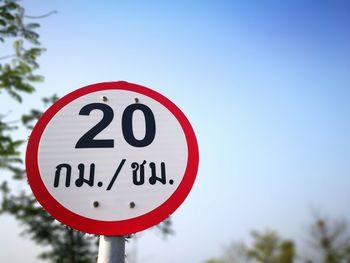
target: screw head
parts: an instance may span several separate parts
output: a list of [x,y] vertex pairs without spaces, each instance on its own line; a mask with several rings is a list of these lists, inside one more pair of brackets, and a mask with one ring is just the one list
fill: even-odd
[[108,100],[106,96],[102,96],[102,100],[105,102]]
[[129,205],[130,208],[135,208],[136,205],[135,202],[130,202]]
[[95,207],[95,208],[99,206],[99,202],[98,201],[94,201],[93,203],[93,207]]
[[139,98],[135,98],[135,103],[138,103],[139,102]]

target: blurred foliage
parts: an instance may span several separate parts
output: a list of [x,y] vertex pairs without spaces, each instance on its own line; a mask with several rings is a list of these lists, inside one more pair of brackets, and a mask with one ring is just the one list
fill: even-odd
[[[98,240],[96,236],[82,233],[71,229],[63,225],[50,216],[38,203],[32,194],[23,190],[18,193],[11,191],[7,181],[3,181],[0,185],[2,196],[0,207],[0,214],[6,213],[15,217],[22,225],[24,229],[22,234],[28,236],[37,243],[49,248],[38,257],[49,262],[62,263],[85,263],[96,262]],[[37,60],[44,50],[39,40],[40,36],[36,30],[40,27],[39,23],[26,22],[26,21],[46,17],[56,11],[37,17],[26,15],[25,10],[18,0],[0,0],[0,45],[12,47],[8,54],[0,54],[0,93],[2,97],[7,95],[16,102],[21,103],[25,94],[32,94],[35,90],[34,84],[43,80],[42,76],[34,74],[39,67]],[[32,109],[21,117],[21,121],[10,122],[5,120],[9,115],[0,114],[0,170],[10,172],[15,180],[25,180],[25,172],[19,148],[25,142],[27,138],[19,140],[14,139],[13,133],[21,126],[31,130],[42,114],[40,109]],[[165,237],[173,233],[171,220],[167,219],[157,227]],[[57,95],[42,100],[45,107],[49,106],[57,100]]]
[[169,217],[164,220],[164,221],[154,227],[161,233],[163,237],[167,237],[174,234],[175,232],[174,233],[171,217]]
[[252,231],[253,245],[252,247],[246,249],[246,254],[248,258],[254,260],[257,262],[284,263],[292,263],[295,256],[294,245],[293,241],[285,240],[281,240],[277,233],[273,231],[267,231],[263,233],[258,233],[260,232]]
[[233,243],[225,249],[222,257],[215,259],[210,259],[204,262],[207,263],[291,263],[295,262],[314,263],[350,263],[350,236],[347,230],[347,225],[345,220],[332,222],[321,216],[311,224],[310,228],[311,246],[307,249],[313,255],[312,259],[297,254],[294,241],[283,239],[274,231],[269,231],[261,232],[253,231],[251,234],[252,241],[250,246],[243,243]]
[[4,194],[0,213],[8,213],[14,216],[24,227],[22,234],[28,236],[38,244],[51,247],[48,251],[45,251],[39,255],[39,258],[52,262],[63,263],[85,263],[96,262],[97,251],[96,246],[97,239],[95,236],[89,235],[75,231],[63,225],[50,216],[48,213],[39,206],[35,198],[31,195],[29,195],[23,191],[16,195],[10,194],[6,183],[3,183],[1,187]]
[[24,142],[21,140],[15,140],[10,136],[10,132],[18,128],[12,124],[4,121],[6,116],[0,114],[0,169],[10,170],[14,175],[19,176],[23,174],[23,170],[19,166],[22,162],[18,148]]
[[[23,7],[19,5],[17,1],[6,0],[0,2],[0,44],[4,45],[8,42],[8,44],[13,46],[11,54],[1,54],[0,61],[0,94],[6,93],[18,102],[22,101],[22,94],[32,93],[35,89],[33,83],[41,81],[42,77],[33,73],[39,66],[36,60],[44,50],[41,46],[39,40],[39,36],[34,30],[40,27],[38,23],[24,23],[24,17],[25,13]],[[6,121],[6,115],[0,113],[0,169],[10,170],[17,179],[23,177],[24,172],[21,166],[22,161],[19,157],[20,153],[18,149],[24,140],[16,140],[12,138],[11,133],[18,128],[14,122]]]
[[0,43],[5,44],[6,41],[11,41],[13,46],[13,51],[11,54],[1,55],[0,60],[5,62],[0,64],[0,92],[6,92],[17,101],[21,103],[22,99],[21,94],[34,92],[35,89],[32,83],[35,82],[42,81],[42,77],[33,73],[39,66],[36,59],[41,55],[44,50],[39,41],[39,35],[35,30],[41,26],[37,23],[25,23],[25,10],[17,1],[9,0],[2,0],[0,8]]
[[[2,194],[0,213],[7,213],[14,216],[24,227],[23,233],[39,244],[49,247],[48,251],[43,252],[39,257],[48,261],[60,263],[70,262],[83,263],[96,262],[96,237],[74,231],[56,221],[40,207],[33,195],[26,192],[14,193],[10,188],[8,182],[3,181],[0,187]],[[44,50],[41,46],[39,39],[39,34],[35,31],[41,26],[37,23],[26,23],[25,11],[18,1],[6,0],[0,2],[0,45],[12,47],[9,54],[1,54],[0,61],[0,93],[3,98],[7,95],[17,102],[22,102],[22,95],[33,93],[35,89],[34,84],[44,79],[40,76],[33,73],[40,67],[36,60]],[[18,129],[21,122],[17,121],[13,122],[6,121],[8,115],[0,114],[0,169],[11,173],[14,180],[25,180],[25,174],[19,148],[27,138],[20,140],[14,139],[13,133]],[[38,109],[34,109],[21,117],[24,126],[31,129],[35,121],[41,116],[42,112]],[[57,95],[42,100],[47,106],[57,100]]]
[[295,257],[295,252],[294,245],[293,241],[287,240],[282,240],[276,232],[268,230],[261,233],[254,230],[251,234],[252,240],[252,244],[250,247],[243,243],[233,243],[225,249],[224,255],[218,259],[211,259],[205,262],[207,263],[237,263],[250,262],[273,263],[292,263]]
[[[350,263],[350,235],[347,229],[347,222],[344,220],[337,220],[333,221],[322,217],[318,217],[313,223],[310,228],[311,243],[313,247],[318,253],[322,259],[322,263]],[[317,263],[317,260],[308,259],[306,263]]]

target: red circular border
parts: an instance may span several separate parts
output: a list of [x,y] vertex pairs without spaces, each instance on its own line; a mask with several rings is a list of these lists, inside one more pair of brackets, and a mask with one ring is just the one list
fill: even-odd
[[[174,212],[178,208],[188,195],[193,185],[197,174],[199,159],[198,147],[197,140],[191,125],[186,117],[178,107],[168,99],[157,92],[145,87],[135,84],[119,81],[121,82],[110,82],[94,84],[81,88],[70,93],[63,97],[55,103],[44,113],[35,126],[29,139],[26,152],[26,170],[29,183],[32,190],[39,203],[56,219],[62,223],[74,229],[88,233],[102,235],[121,235],[133,233],[144,230],[161,222]],[[104,90],[115,90],[126,90],[140,93],[156,100],[168,109],[176,118],[179,122],[185,134],[188,147],[188,159],[184,177],[176,190],[164,203],[153,210],[143,215],[130,219],[118,221],[106,221],[91,219],[77,214],[67,209],[54,199],[45,186],[41,178],[38,163],[38,149],[42,134],[50,120],[66,105],[81,96],[94,92]]]

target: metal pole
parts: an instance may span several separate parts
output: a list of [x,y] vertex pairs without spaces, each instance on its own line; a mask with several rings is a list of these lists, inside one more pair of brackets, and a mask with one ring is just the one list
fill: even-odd
[[97,263],[124,263],[125,261],[125,241],[124,236],[100,236],[99,240],[99,244],[98,259]]

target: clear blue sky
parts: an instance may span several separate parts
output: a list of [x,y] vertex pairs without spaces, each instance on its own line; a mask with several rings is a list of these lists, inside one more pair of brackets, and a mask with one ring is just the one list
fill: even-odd
[[[200,150],[200,167],[197,181],[186,201],[173,215],[175,235],[164,241],[152,232],[144,232],[136,241],[139,262],[166,263],[179,262],[198,263],[220,254],[224,246],[235,240],[247,240],[252,229],[263,230],[267,228],[278,230],[282,236],[298,240],[300,248],[305,244],[307,224],[312,220],[311,207],[334,217],[345,217],[349,219],[350,147],[350,5],[348,1],[142,1],[51,1],[23,0],[29,14],[38,15],[57,9],[57,14],[41,20],[40,34],[47,51],[40,59],[40,72],[47,80],[39,85],[37,94],[29,97],[19,109],[24,110],[39,105],[40,97],[56,93],[61,96],[79,87],[98,82],[122,80],[147,86],[165,95],[179,106],[191,121],[198,138]],[[2,248],[9,246],[6,252],[0,252],[0,261],[5,262],[11,255],[18,262],[34,263],[36,250],[31,250],[30,242],[20,240],[17,236],[18,231],[10,218],[0,218],[1,228],[9,238],[8,242],[0,241]],[[3,111],[13,109],[13,102],[2,105]],[[22,253],[11,248],[23,243]],[[135,249],[135,242],[131,241],[128,249]]]

